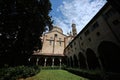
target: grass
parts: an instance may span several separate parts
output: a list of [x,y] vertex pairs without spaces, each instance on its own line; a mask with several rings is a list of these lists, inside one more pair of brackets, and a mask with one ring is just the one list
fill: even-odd
[[40,73],[39,73],[36,75],[32,77],[25,79],[26,80],[89,80],[89,79],[78,76],[68,72],[64,70],[41,70]]

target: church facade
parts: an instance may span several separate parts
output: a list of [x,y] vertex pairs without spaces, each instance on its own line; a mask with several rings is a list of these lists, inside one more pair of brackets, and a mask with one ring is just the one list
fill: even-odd
[[42,40],[43,45],[42,43],[42,48],[41,50],[33,51],[33,54],[32,57],[28,60],[35,64],[37,65],[44,66],[53,66],[51,67],[56,66],[60,66],[60,67],[66,63],[66,61],[65,57],[63,53],[65,48],[71,41],[74,37],[74,35],[75,37],[77,33],[76,30],[76,25],[74,24],[72,24],[72,33],[71,33],[68,35],[63,34],[63,33],[62,29],[56,26],[54,26],[52,30],[43,34],[42,37],[40,37]]

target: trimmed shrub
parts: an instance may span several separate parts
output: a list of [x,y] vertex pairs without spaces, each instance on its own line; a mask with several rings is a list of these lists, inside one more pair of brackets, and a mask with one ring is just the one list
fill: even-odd
[[66,68],[64,69],[74,74],[88,78],[92,80],[102,80],[101,74],[102,74],[100,70],[85,70],[73,68]]
[[53,69],[53,70],[57,69],[63,69],[65,67],[61,66],[62,67],[60,68],[60,66],[44,66],[46,67],[42,66],[41,69],[48,70]]
[[0,70],[0,80],[15,80],[20,78],[24,78],[32,76],[36,74],[40,71],[40,67],[36,66],[28,66],[30,67],[26,66],[18,66],[16,67],[2,68]]

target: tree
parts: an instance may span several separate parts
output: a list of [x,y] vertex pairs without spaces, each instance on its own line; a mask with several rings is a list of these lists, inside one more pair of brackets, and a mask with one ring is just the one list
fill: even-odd
[[[47,27],[48,25],[50,30],[52,28],[52,24],[51,17],[48,15],[51,10],[51,4],[49,0],[0,0],[0,62],[3,64],[9,64],[13,65],[18,64],[23,64],[24,61],[24,65],[27,61],[28,57],[32,55],[32,52],[35,48],[37,45],[37,48],[41,48],[41,42],[40,38],[39,38],[46,29],[46,25]],[[39,42],[39,46],[38,44]]]

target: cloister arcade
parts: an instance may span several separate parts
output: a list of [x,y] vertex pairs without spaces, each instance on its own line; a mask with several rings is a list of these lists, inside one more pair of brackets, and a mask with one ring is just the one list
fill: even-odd
[[67,66],[70,67],[82,69],[95,70],[103,70],[109,72],[116,72],[114,73],[120,72],[120,71],[119,67],[120,69],[119,63],[120,59],[119,57],[120,51],[120,47],[114,43],[109,41],[105,41],[101,42],[97,48],[98,54],[96,55],[95,51],[89,48],[86,48],[88,49],[84,52],[86,53],[79,52],[77,55],[77,53],[72,55],[68,57],[67,58]]
[[[119,58],[120,52],[120,22],[116,25],[115,26],[113,22],[116,20],[120,20],[120,15],[116,10],[116,13],[113,7],[108,3],[106,3],[106,4],[93,18],[71,42],[65,49],[64,52],[64,54],[67,58],[67,66],[69,67],[76,68],[76,67],[80,69],[93,70],[98,70],[106,73],[111,75],[116,74],[118,75],[120,72],[120,56]],[[109,18],[108,16],[109,14]]]
[[66,63],[65,57],[61,56],[55,56],[49,55],[51,56],[44,56],[42,55],[36,56],[37,55],[33,56],[29,59],[30,64],[35,65],[45,66],[43,67],[47,66],[51,66],[52,67],[57,66],[62,67],[62,64],[63,66],[65,62]]

